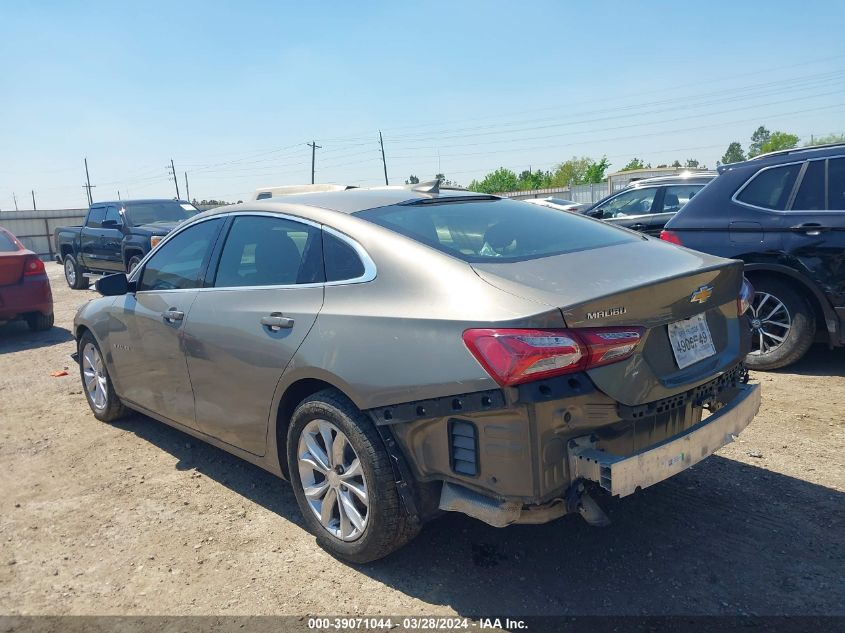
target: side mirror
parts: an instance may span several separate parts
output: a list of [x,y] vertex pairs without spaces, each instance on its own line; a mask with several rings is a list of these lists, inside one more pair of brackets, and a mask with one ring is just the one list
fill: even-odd
[[589,212],[589,215],[594,218],[598,219],[602,219],[605,217],[603,209],[599,208]]
[[134,282],[130,283],[124,273],[117,273],[103,277],[95,282],[95,289],[101,294],[105,296],[115,296],[124,295],[130,292],[134,291]]

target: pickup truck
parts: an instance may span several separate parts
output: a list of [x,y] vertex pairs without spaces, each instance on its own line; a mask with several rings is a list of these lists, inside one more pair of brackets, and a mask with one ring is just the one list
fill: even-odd
[[188,202],[168,199],[151,199],[98,202],[91,205],[82,226],[58,227],[55,231],[56,260],[64,266],[65,279],[72,289],[88,288],[87,275],[131,271],[161,240],[168,233],[184,220],[198,213],[198,209]]

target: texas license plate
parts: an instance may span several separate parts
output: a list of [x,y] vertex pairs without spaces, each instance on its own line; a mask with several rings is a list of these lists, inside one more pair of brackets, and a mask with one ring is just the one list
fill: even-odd
[[711,356],[715,355],[716,352],[704,313],[691,318],[668,324],[668,331],[669,338],[677,365],[682,369]]

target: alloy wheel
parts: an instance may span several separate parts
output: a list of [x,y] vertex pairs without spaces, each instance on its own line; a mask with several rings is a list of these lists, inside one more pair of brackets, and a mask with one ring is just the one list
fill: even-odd
[[792,326],[791,316],[785,304],[772,294],[764,292],[756,292],[753,303],[750,308],[752,332],[752,349],[751,354],[758,355],[769,353],[776,349],[785,341]]
[[67,281],[70,286],[74,286],[76,283],[76,270],[73,262],[70,258],[66,258],[64,264],[64,268],[65,276]]
[[368,488],[359,457],[346,436],[337,426],[325,420],[317,419],[306,424],[299,438],[297,455],[301,485],[309,506],[325,530],[337,538],[346,541],[354,541],[362,535],[366,528],[369,515],[369,497]]
[[89,399],[94,407],[99,411],[104,410],[108,404],[107,378],[101,355],[93,343],[88,343],[85,347],[82,354],[82,368],[85,386]]

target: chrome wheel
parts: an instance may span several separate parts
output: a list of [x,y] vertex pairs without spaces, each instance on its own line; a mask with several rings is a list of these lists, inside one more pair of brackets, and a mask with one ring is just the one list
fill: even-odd
[[69,257],[65,259],[64,265],[64,269],[65,275],[67,281],[70,286],[75,286],[77,277],[76,270],[73,260]]
[[95,345],[89,342],[85,347],[82,354],[82,366],[83,378],[88,397],[93,406],[96,410],[101,411],[107,407],[108,403],[107,377],[101,356]]
[[769,353],[776,349],[785,341],[792,326],[791,316],[785,304],[775,296],[764,292],[757,292],[750,308],[750,318],[752,330],[752,349],[751,354],[758,355]]
[[368,488],[359,458],[348,439],[340,429],[328,421],[318,419],[307,423],[299,438],[297,456],[301,485],[309,506],[321,524],[330,534],[344,541],[354,541],[362,535],[367,525],[369,508]]

